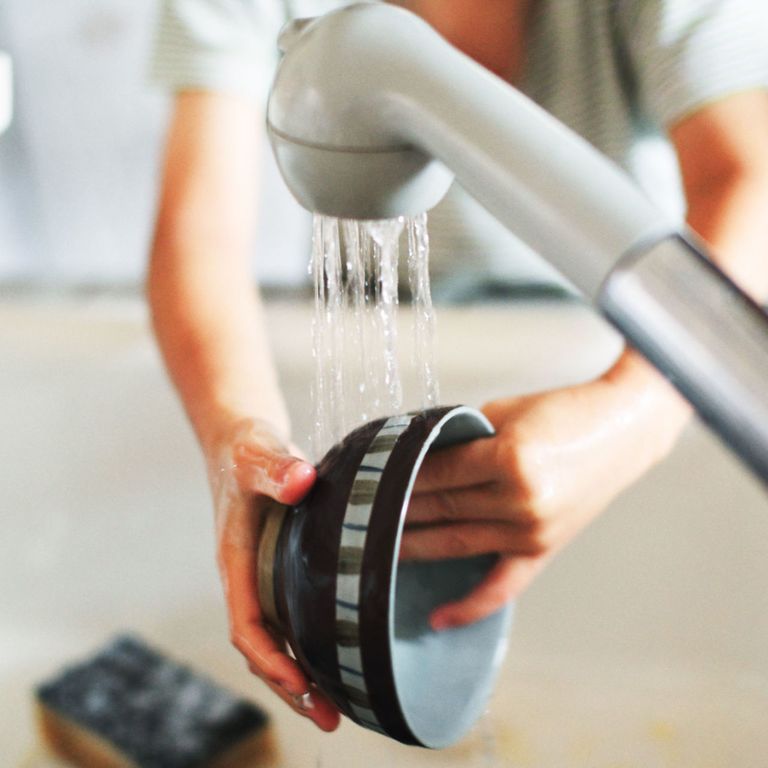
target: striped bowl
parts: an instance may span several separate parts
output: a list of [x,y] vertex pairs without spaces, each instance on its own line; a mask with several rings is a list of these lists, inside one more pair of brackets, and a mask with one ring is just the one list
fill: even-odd
[[496,563],[496,555],[426,562],[398,561],[400,541],[413,485],[424,457],[430,451],[494,434],[489,421],[476,409],[460,406],[439,408],[374,421],[355,430],[331,450],[318,465],[318,480],[306,500],[290,510],[275,508],[267,516],[260,543],[259,593],[265,615],[289,641],[296,657],[320,689],[330,696],[342,712],[360,725],[408,744],[440,749],[459,740],[483,712],[504,654],[512,613],[511,605],[483,620],[467,626],[435,632],[427,624],[431,609],[464,595],[480,581]]

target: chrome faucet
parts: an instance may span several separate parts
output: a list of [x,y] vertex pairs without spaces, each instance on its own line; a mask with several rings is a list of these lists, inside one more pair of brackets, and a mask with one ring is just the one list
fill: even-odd
[[376,219],[423,212],[438,203],[455,177],[492,214],[563,273],[628,340],[679,389],[709,424],[764,481],[768,481],[768,315],[711,262],[703,245],[657,209],[616,165],[506,82],[458,51],[415,14],[385,3],[359,3],[312,20],[301,20],[285,27],[278,42],[284,54],[270,95],[267,117],[268,132],[282,176],[300,204],[312,211],[343,218]]

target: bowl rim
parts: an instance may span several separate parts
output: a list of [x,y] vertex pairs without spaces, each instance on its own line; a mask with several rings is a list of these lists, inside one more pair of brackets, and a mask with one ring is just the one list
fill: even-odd
[[[338,661],[343,670],[357,676],[342,681],[345,689],[351,688],[350,694],[367,702],[357,701],[353,708],[358,723],[408,744],[433,748],[445,746],[452,740],[438,743],[425,738],[403,707],[403,699],[395,672],[395,607],[399,552],[408,508],[418,474],[425,458],[449,423],[461,417],[470,417],[466,436],[458,434],[452,445],[492,436],[495,432],[487,417],[475,408],[463,405],[423,409],[392,417],[384,424],[394,428],[399,421],[400,433],[385,458],[375,460],[381,472],[365,527],[365,542],[359,545],[364,551],[359,573],[357,630],[358,634],[357,651],[338,648]],[[367,470],[373,466],[367,452],[358,463]]]
[[[456,442],[454,445],[464,444],[474,440],[495,435],[495,430],[489,419],[479,409],[465,405],[458,405],[443,414],[427,435],[413,464],[406,488],[399,516],[399,521],[392,555],[387,626],[389,647],[394,649],[395,639],[395,610],[396,590],[400,551],[408,509],[418,475],[425,459],[439,437],[447,423],[462,415],[471,416],[478,426],[477,434]],[[418,732],[407,712],[402,705],[395,668],[394,652],[391,652],[391,673],[398,702],[405,724],[421,746],[430,748],[441,747],[447,745],[427,742]]]

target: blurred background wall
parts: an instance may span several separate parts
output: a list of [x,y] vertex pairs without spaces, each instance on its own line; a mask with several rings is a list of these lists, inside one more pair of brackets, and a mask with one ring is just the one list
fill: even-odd
[[[158,0],[2,0],[0,7],[0,48],[10,53],[14,61],[15,111],[11,127],[0,139],[0,286],[81,287],[139,287],[143,278],[157,192],[158,172],[169,98],[149,81],[148,72]],[[294,285],[305,279],[309,231],[307,216],[294,204],[278,179],[270,157],[266,157],[257,271],[265,284]]]
[[[171,97],[150,82],[149,64],[160,0],[0,0],[0,49],[12,54],[15,72],[15,115],[9,131],[0,138],[0,289],[31,288],[136,288],[142,284],[152,229],[162,145]],[[253,269],[265,286],[292,287],[306,283],[310,234],[309,216],[294,203],[279,177],[265,140],[259,230]],[[637,148],[639,175],[644,187],[677,214],[682,211],[676,180],[676,163],[668,147],[654,137]],[[537,258],[523,257],[517,245],[515,264],[504,255],[502,272],[511,284],[552,282],[552,273]],[[460,241],[441,262],[452,275],[464,269],[472,278],[478,266],[464,259],[464,249],[471,244]],[[508,236],[482,211],[486,240]],[[670,202],[659,199],[659,188],[675,192]],[[454,240],[458,232],[448,226]]]

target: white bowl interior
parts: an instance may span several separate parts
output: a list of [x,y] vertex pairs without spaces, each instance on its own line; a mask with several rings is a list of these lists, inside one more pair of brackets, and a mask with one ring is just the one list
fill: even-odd
[[[466,626],[436,632],[429,627],[428,618],[434,608],[463,596],[480,583],[496,562],[496,554],[435,561],[405,561],[396,563],[393,622],[390,627],[395,684],[401,709],[411,731],[426,747],[439,748],[457,742],[484,712],[507,645],[507,635],[512,616],[512,605],[483,620]],[[461,407],[450,412],[435,428],[414,467],[406,503],[424,457],[431,451],[491,434],[493,430],[483,415],[473,409]]]

